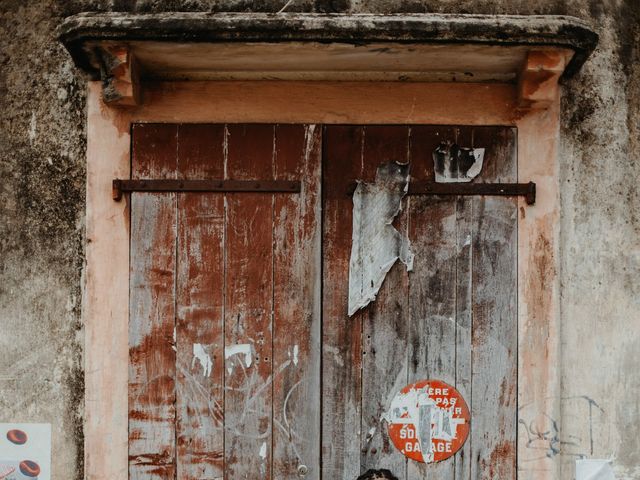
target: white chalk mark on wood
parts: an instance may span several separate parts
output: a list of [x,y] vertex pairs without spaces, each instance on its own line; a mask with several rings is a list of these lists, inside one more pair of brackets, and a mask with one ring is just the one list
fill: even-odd
[[603,459],[580,459],[576,461],[576,480],[615,480],[615,476],[611,464],[611,460]]
[[296,367],[298,365],[299,347],[297,344],[293,347],[293,362]]
[[408,191],[409,173],[409,165],[392,162],[378,167],[374,184],[358,183],[353,196],[353,215],[352,246],[349,270],[349,299],[348,312],[350,316],[374,301],[387,273],[398,260],[405,264],[407,271],[412,271],[414,255],[411,251],[408,238],[398,232],[392,224],[401,209],[401,201]]
[[193,351],[192,370],[195,365],[197,361],[201,366],[203,370],[203,374],[205,377],[209,377],[211,373],[213,365],[211,358],[205,349],[203,344],[198,343],[193,343]]

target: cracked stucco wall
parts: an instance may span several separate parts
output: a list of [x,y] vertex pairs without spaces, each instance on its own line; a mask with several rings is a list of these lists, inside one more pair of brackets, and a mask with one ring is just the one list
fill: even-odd
[[396,13],[405,12],[568,14],[590,21],[600,34],[600,46],[581,72],[564,86],[561,140],[561,280],[563,420],[559,425],[559,439],[572,439],[573,444],[563,447],[564,478],[573,478],[573,453],[585,453],[597,458],[613,456],[617,479],[640,479],[640,370],[637,366],[640,354],[640,246],[640,202],[636,179],[640,178],[640,57],[640,4],[635,0],[213,0],[5,1],[0,3],[0,327],[0,421],[37,421],[53,423],[54,478],[82,478],[82,375],[81,278],[83,259],[85,117],[84,82],[55,38],[54,29],[62,17],[82,11],[168,11],[191,10],[236,11],[292,11]]

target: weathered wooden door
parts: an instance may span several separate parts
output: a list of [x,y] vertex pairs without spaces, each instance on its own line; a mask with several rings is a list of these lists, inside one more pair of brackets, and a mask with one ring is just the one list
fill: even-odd
[[320,412],[320,130],[312,126],[286,125],[138,125],[133,128],[132,178],[302,180],[301,193],[133,193],[131,199],[129,442],[131,479],[297,479],[299,469],[308,469],[310,478],[319,478]]
[[[323,205],[324,209],[323,262],[323,477],[329,479],[354,479],[369,468],[388,468],[400,479],[465,479],[502,480],[515,479],[517,329],[516,306],[516,258],[517,210],[514,198],[406,196],[395,221],[396,229],[408,238],[415,256],[411,273],[399,261],[390,269],[375,301],[351,317],[347,315],[348,273],[352,238],[352,200],[346,193],[353,181],[373,182],[378,166],[392,162],[409,163],[411,180],[434,180],[433,152],[445,141],[461,146],[484,148],[484,164],[475,182],[516,182],[516,129],[492,127],[374,126],[326,126],[324,133]],[[428,465],[405,459],[391,444],[383,418],[395,393],[406,385],[424,379],[440,379],[458,388],[471,409],[471,434],[461,452],[446,461]]]
[[[444,141],[485,148],[484,166],[474,182],[516,181],[515,129],[412,126],[198,125],[142,124],[133,127],[132,178],[301,180],[301,193],[132,193],[131,201],[130,352],[129,418],[130,478],[135,479],[355,479],[368,468],[388,468],[401,479],[515,479],[516,339],[516,202],[508,198],[406,196],[394,225],[410,242],[415,258],[412,272],[397,263],[386,276],[376,301],[350,317],[347,313],[349,262],[352,239],[352,184],[356,181],[372,182],[378,166],[391,162],[409,163],[411,180],[434,179],[432,152]],[[390,444],[383,417],[395,392],[408,383],[427,378],[440,379],[459,388],[472,410],[471,435],[462,451],[443,463],[428,465],[408,461]]]

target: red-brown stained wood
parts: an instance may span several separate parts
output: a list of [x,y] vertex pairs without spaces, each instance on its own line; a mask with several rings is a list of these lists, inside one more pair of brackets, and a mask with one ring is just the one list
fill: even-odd
[[[177,376],[176,399],[177,477],[183,480],[209,479],[222,477],[224,472],[224,263],[224,195],[215,193],[180,193],[178,197],[178,242],[177,246],[176,319]],[[180,125],[178,132],[178,179],[219,179],[224,177],[224,125]]]
[[[174,291],[175,286],[176,218],[176,196],[172,193],[141,194],[133,193],[131,199],[130,319],[129,338],[130,352],[129,385],[129,477],[136,480],[151,479],[173,479],[175,475],[175,355],[173,336],[175,324]],[[176,178],[176,165],[177,127],[173,125],[149,125],[135,125],[133,132],[132,178],[146,178],[155,177]]]
[[[272,451],[272,373],[273,247],[273,195],[256,193],[226,194],[225,303],[225,480],[271,478]],[[273,166],[274,125],[229,125],[227,139],[227,179],[271,179]]]
[[349,262],[351,245],[352,201],[348,193],[350,183],[362,176],[362,162],[363,128],[355,126],[325,126],[323,142],[323,332],[322,342],[323,370],[322,398],[323,402],[322,435],[322,458],[323,478],[330,479],[336,478],[344,479],[357,478],[360,474],[361,380],[362,350],[362,313],[357,313],[349,318],[347,312]]
[[[363,317],[362,390],[361,439],[361,470],[387,468],[399,478],[405,479],[406,458],[399,454],[390,441],[386,423],[380,419],[387,412],[389,399],[406,384],[407,366],[408,331],[410,327],[407,292],[408,276],[405,266],[398,261],[388,273],[375,301],[366,308]],[[379,165],[392,162],[407,163],[409,150],[409,128],[405,126],[366,126],[365,130],[363,150],[364,179],[371,182]],[[407,236],[406,196],[401,210],[394,223],[398,231]]]
[[274,166],[274,177],[278,180],[303,180],[300,194],[275,194],[274,224],[274,241],[273,399],[273,479],[301,479],[297,469],[307,467],[306,479],[320,479],[320,326],[321,239],[320,204],[321,128],[314,125],[277,125],[275,135],[276,156]]

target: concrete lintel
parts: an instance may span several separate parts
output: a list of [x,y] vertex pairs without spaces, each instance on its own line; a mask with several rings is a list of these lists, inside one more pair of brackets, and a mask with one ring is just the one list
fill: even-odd
[[[377,52],[383,45],[409,49],[416,45],[433,45],[440,48],[439,58],[447,58],[443,45],[457,46],[450,56],[456,56],[462,45],[494,47],[504,47],[480,54],[493,58],[504,58],[504,49],[517,47],[521,50],[559,49],[571,53],[561,76],[567,77],[577,72],[597,44],[598,36],[587,24],[575,18],[566,16],[459,15],[449,14],[397,15],[348,15],[233,13],[171,13],[152,14],[102,13],[84,13],[67,18],[59,28],[59,38],[69,51],[77,66],[89,74],[92,79],[100,79],[100,64],[95,52],[111,44],[131,44],[134,50],[149,44],[162,45],[164,49],[156,48],[156,52],[165,51],[173,45],[188,56],[192,45],[201,45],[192,53],[192,58],[203,58],[202,44],[259,43],[272,45],[287,42],[363,46],[375,44]],[[163,74],[170,76],[171,65],[164,64]],[[177,73],[174,78],[190,78],[191,73]],[[489,75],[480,79],[500,82],[503,77],[493,78]],[[440,69],[445,72],[448,66],[445,62]],[[417,74],[416,79],[430,79]]]

